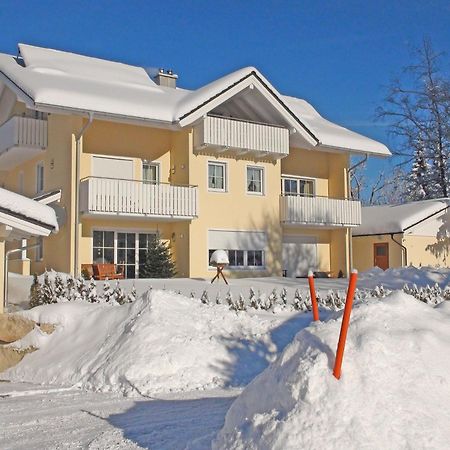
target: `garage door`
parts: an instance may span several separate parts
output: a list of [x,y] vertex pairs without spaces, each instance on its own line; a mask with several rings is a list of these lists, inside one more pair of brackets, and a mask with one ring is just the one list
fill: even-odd
[[100,177],[123,179],[133,179],[133,160],[129,159],[106,157],[94,156],[92,162],[92,170],[93,176]]
[[308,270],[317,270],[317,238],[310,236],[283,236],[283,250],[282,254],[283,262],[283,268],[286,272],[287,277],[300,277],[307,276]]

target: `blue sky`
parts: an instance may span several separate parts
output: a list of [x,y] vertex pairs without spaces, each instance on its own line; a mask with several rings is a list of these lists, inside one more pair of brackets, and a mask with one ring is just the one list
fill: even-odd
[[[411,59],[412,48],[419,46],[423,37],[430,38],[436,50],[450,51],[450,2],[442,0],[417,1],[413,0],[319,1],[265,1],[241,0],[179,1],[169,0],[147,1],[16,1],[2,0],[0,4],[0,21],[1,25],[0,52],[15,54],[18,42],[44,46],[145,66],[172,68],[179,74],[179,86],[195,88],[240,67],[254,65],[283,93],[307,99],[327,118],[390,145],[385,126],[373,120],[375,108],[383,103],[384,87]],[[374,172],[388,163],[373,159],[369,166]]]

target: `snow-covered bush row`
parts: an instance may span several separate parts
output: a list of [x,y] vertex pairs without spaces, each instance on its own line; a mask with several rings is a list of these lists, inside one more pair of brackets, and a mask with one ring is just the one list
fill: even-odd
[[[201,302],[205,304],[225,304],[229,305],[230,309],[236,311],[245,311],[249,309],[262,310],[276,312],[287,308],[298,311],[311,311],[312,307],[311,298],[309,293],[303,293],[298,289],[296,289],[293,298],[289,300],[286,288],[282,288],[278,293],[274,288],[269,295],[258,290],[257,292],[251,287],[247,298],[241,293],[237,296],[233,296],[230,290],[222,300],[219,291],[214,299],[210,299],[205,289],[200,297]],[[415,297],[425,303],[435,305],[440,303],[445,300],[450,300],[450,286],[443,289],[437,284],[431,287],[429,285],[418,288],[415,284],[411,287],[405,284],[403,288],[404,292]],[[330,290],[325,294],[316,291],[316,296],[319,306],[332,310],[337,311],[343,308],[345,304],[346,292],[334,290]],[[355,301],[363,301],[369,298],[384,298],[392,292],[381,285],[371,290],[356,290],[355,295]],[[199,298],[194,292],[191,292],[191,298]]]
[[134,284],[129,293],[125,293],[118,280],[112,288],[109,281],[105,280],[103,286],[103,291],[99,294],[97,290],[95,279],[85,280],[83,277],[75,278],[70,275],[58,273],[53,271],[49,272],[45,271],[42,277],[38,277],[35,273],[33,282],[30,289],[29,303],[31,308],[41,305],[71,301],[84,301],[92,303],[100,303],[121,304],[133,302],[136,298],[136,292]]

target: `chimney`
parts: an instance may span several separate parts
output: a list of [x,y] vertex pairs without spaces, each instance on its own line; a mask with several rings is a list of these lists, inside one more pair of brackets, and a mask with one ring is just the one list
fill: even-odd
[[162,68],[161,67],[153,78],[153,79],[157,85],[173,88],[176,88],[176,82],[178,77],[179,76],[175,74],[174,75],[173,70],[170,69],[166,71]]

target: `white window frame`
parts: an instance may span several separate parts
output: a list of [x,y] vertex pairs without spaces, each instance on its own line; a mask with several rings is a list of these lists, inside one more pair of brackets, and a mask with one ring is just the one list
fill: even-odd
[[[227,192],[228,190],[228,163],[224,161],[214,161],[208,160],[207,165],[207,187],[209,192]],[[224,173],[223,177],[224,183],[224,187],[222,188],[213,188],[209,186],[209,165],[222,166],[223,168]]]
[[[260,270],[266,270],[266,259],[265,254],[267,252],[263,249],[237,249],[220,249],[227,252],[234,251],[238,250],[243,252],[243,260],[244,264],[242,266],[228,265],[227,264],[226,269],[236,271]],[[254,265],[248,265],[248,251],[262,251],[262,266]],[[208,255],[208,270],[215,270],[216,268],[210,265],[210,257],[209,255],[211,250],[218,250],[216,249],[211,249],[209,247],[207,251]]]
[[[142,160],[141,169],[141,178],[143,182],[148,183],[152,183],[157,184],[161,182],[161,173],[160,166],[161,166],[160,162],[158,162],[147,160]],[[154,182],[148,180],[144,180],[144,165],[157,167],[156,168],[156,181]]]
[[44,257],[43,244],[43,239],[42,237],[38,237],[36,242],[38,245],[39,246],[35,247],[35,261],[38,262],[42,261]]
[[44,179],[45,175],[44,168],[44,163],[45,162],[41,161],[36,164],[36,193],[39,194],[43,192],[44,192]]
[[92,229],[92,234],[91,257],[93,260],[93,253],[94,249],[93,240],[94,232],[114,232],[113,244],[114,264],[117,265],[119,264],[117,255],[118,245],[118,233],[128,233],[135,234],[135,271],[136,275],[139,275],[139,234],[151,234],[158,235],[158,229],[136,229],[116,228],[112,229],[107,227],[97,227]]
[[[281,177],[281,184],[282,194],[285,195],[300,195],[310,197],[316,197],[317,195],[316,193],[317,179],[312,177],[300,176],[284,174],[282,174]],[[312,195],[308,195],[300,194],[300,181],[312,181],[313,185],[313,193]],[[286,194],[285,191],[284,181],[285,179],[294,180],[298,181],[297,182],[297,191],[295,194],[291,193]]]
[[[265,186],[265,167],[261,166],[253,165],[246,165],[245,174],[245,189],[247,194],[251,195],[264,196],[266,191]],[[261,192],[255,191],[249,191],[248,188],[249,181],[248,178],[248,169],[256,169],[260,171],[261,173]]]

